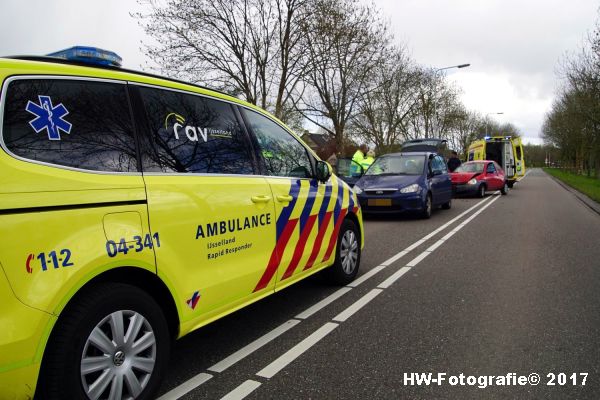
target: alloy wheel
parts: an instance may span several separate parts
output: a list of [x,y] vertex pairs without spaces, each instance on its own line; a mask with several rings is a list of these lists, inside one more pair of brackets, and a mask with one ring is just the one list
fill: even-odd
[[86,340],[80,362],[80,372],[82,385],[87,396],[91,399],[135,399],[140,395],[147,385],[151,377],[156,361],[157,345],[153,329],[147,320],[139,313],[129,310],[120,310],[112,313],[104,318],[96,325]]
[[350,276],[356,267],[358,256],[358,243],[357,238],[355,234],[352,230],[347,230],[344,234],[341,241],[340,255],[340,259],[343,271]]

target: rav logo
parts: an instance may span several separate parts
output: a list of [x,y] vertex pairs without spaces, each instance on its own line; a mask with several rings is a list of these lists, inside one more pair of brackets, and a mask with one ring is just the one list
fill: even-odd
[[169,113],[165,119],[165,129],[168,129],[169,121],[173,119],[175,120],[172,126],[175,139],[179,140],[183,132],[189,141],[198,142],[201,137],[204,142],[208,142],[208,136],[232,139],[232,133],[226,130],[210,128],[204,128],[186,125],[186,119],[182,116],[176,113]]

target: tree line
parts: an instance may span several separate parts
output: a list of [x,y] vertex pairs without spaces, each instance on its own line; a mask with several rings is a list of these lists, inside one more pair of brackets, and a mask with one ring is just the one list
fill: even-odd
[[500,124],[466,108],[459,99],[459,90],[448,81],[442,71],[417,64],[411,57],[405,46],[397,44],[380,10],[373,5],[354,0],[145,0],[146,11],[134,15],[151,39],[142,46],[152,63],[150,67],[168,76],[182,79],[222,91],[266,109],[298,132],[302,132],[307,120],[329,137],[338,153],[348,152],[357,143],[366,143],[380,154],[396,150],[406,140],[421,137],[440,137],[448,140],[448,147],[464,154],[470,142],[486,135],[520,135],[511,123]]
[[559,67],[558,73],[561,85],[551,109],[546,116],[543,127],[543,136],[547,144],[556,147],[561,165],[571,169],[578,173],[600,178],[600,22],[597,21],[594,29],[584,41],[580,50],[576,53],[564,57]]

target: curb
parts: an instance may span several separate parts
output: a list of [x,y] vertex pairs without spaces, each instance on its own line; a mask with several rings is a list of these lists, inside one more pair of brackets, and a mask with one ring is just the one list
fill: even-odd
[[566,190],[570,192],[580,201],[586,206],[593,211],[599,215],[600,215],[600,204],[581,192],[577,190],[563,182],[561,180],[542,170],[544,173],[556,182]]

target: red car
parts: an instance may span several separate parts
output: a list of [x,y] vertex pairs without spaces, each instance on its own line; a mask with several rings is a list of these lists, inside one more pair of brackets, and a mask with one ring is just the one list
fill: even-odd
[[457,195],[476,195],[479,197],[484,197],[486,191],[491,191],[500,190],[503,195],[508,194],[508,186],[504,171],[496,161],[486,160],[480,161],[469,161],[459,166],[454,172],[450,173],[452,183],[453,193]]

